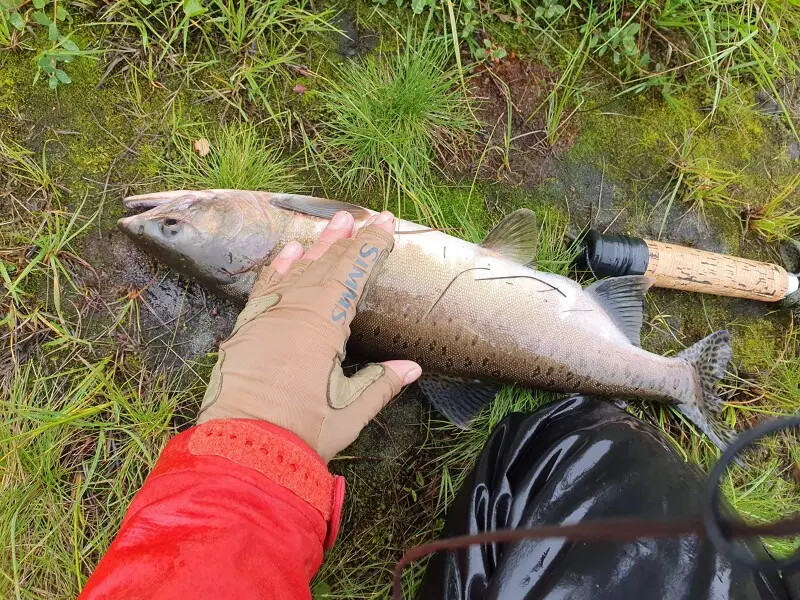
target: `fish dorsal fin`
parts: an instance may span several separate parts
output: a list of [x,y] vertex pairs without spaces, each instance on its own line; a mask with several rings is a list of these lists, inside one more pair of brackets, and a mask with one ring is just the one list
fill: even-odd
[[585,291],[593,296],[615,324],[630,341],[634,346],[640,346],[640,334],[643,321],[643,302],[646,293],[655,280],[646,276],[632,275],[600,280],[587,287]]
[[481,410],[485,406],[494,399],[500,388],[494,384],[489,384],[476,380],[469,380],[437,374],[424,374],[418,381],[420,389],[426,397],[438,411],[456,425],[462,428],[468,427],[469,423]]
[[539,231],[536,216],[532,211],[526,208],[521,208],[508,215],[493,229],[489,233],[480,245],[484,248],[494,251],[504,257],[524,265],[532,262],[536,259],[538,252],[538,239]]
[[321,218],[328,219],[332,218],[337,212],[342,211],[349,212],[356,220],[365,219],[370,215],[369,211],[356,205],[340,201],[323,198],[293,194],[272,194],[270,198],[270,203],[274,206]]

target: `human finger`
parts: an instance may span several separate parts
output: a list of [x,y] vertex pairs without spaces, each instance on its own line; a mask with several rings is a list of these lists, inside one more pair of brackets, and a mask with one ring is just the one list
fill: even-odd
[[278,274],[285,275],[293,263],[297,260],[303,257],[304,251],[302,245],[296,241],[289,241],[279,253],[276,258],[272,261],[271,266]]
[[383,212],[373,214],[363,223],[359,229],[359,231],[363,230],[372,225],[377,225],[381,228],[390,233],[394,233],[395,227],[395,216],[389,211],[381,211]]
[[392,360],[379,363],[387,369],[393,372],[402,383],[403,387],[409,385],[418,379],[422,373],[422,369],[416,362],[407,360]]
[[[354,316],[356,307],[373,276],[377,272],[394,245],[394,236],[380,226],[373,225],[361,230],[353,240],[338,241],[331,250],[332,263],[325,265],[327,276],[330,281],[337,282],[336,291],[336,303],[331,314],[331,322],[347,327]],[[322,262],[317,262],[312,269],[320,266]]]
[[302,258],[303,254],[303,248],[299,243],[294,241],[288,243],[279,253],[270,265],[264,266],[259,272],[250,294],[250,299],[268,295],[274,287],[284,280],[285,276],[289,271],[292,265]]
[[316,260],[323,256],[326,251],[337,241],[352,237],[354,225],[354,219],[352,215],[345,211],[340,211],[335,214],[324,230],[319,238],[306,253],[304,258],[308,260]]
[[349,377],[344,377],[339,364],[334,368],[329,385],[329,403],[334,410],[326,418],[326,425],[321,434],[318,450],[320,454],[327,462],[356,439],[361,430],[365,426],[394,398],[398,395],[404,386],[416,380],[422,374],[419,365],[411,361],[396,360],[369,365]]

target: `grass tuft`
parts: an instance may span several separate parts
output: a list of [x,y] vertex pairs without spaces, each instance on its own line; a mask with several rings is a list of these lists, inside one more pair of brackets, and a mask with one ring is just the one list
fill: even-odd
[[409,39],[400,53],[367,58],[361,64],[350,64],[340,68],[319,97],[327,106],[330,116],[323,127],[320,142],[320,156],[328,167],[330,175],[347,191],[355,191],[366,186],[374,186],[386,193],[391,189],[416,190],[426,185],[434,173],[442,174],[438,164],[447,164],[458,158],[460,146],[468,142],[470,134],[477,130],[477,125],[459,83],[459,71],[448,65],[450,54],[448,47],[441,39],[425,37],[418,40]]
[[753,231],[768,241],[784,240],[796,236],[800,231],[800,205],[797,198],[797,191],[800,186],[800,174],[794,176],[779,191],[773,198],[759,208],[753,209],[748,208],[743,211],[743,215],[746,221],[747,229]]
[[[238,189],[289,192],[301,191],[302,186],[297,176],[297,171],[290,161],[282,157],[279,151],[267,143],[264,138],[253,126],[235,124],[215,130],[213,134],[200,134],[192,136],[180,131],[173,136],[174,156],[160,159],[161,169],[160,177],[165,184],[172,188],[220,189]],[[208,153],[203,157],[194,147],[197,141],[207,141],[209,145]]]
[[[136,360],[122,361],[112,355],[89,362],[75,354],[62,352],[38,357],[15,369],[10,392],[0,399],[0,451],[3,476],[0,480],[0,560],[4,577],[0,578],[0,596],[27,599],[76,597],[114,536],[126,508],[154,464],[162,447],[175,431],[171,423],[175,407],[196,398],[187,396],[187,388],[166,377],[151,376],[136,366]],[[53,359],[52,367],[44,366]]]

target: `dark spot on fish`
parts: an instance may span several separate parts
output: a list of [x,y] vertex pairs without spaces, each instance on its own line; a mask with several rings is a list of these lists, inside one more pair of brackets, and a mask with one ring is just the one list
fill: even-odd
[[448,323],[452,323],[453,322],[453,318],[451,317],[448,318]]
[[415,348],[419,346],[421,342],[421,338],[419,336],[415,341],[413,345]]
[[441,351],[442,356],[445,356],[447,353],[447,347],[443,345]]
[[478,335],[474,336],[471,342],[471,346],[473,346],[477,345],[478,341]]
[[461,334],[456,334],[454,338],[454,341],[459,341],[461,336],[459,335]]
[[464,366],[467,367],[467,368],[472,366],[473,362],[471,358],[467,357],[464,361]]
[[545,375],[550,376],[553,374],[554,370],[554,368],[549,366],[545,372]]
[[381,331],[381,330],[380,326],[376,326],[373,333],[375,334],[373,335],[377,337],[380,335]]
[[404,340],[401,346],[403,349],[407,349],[408,347],[408,342]]
[[446,360],[446,366],[449,368],[453,367],[454,363],[453,359],[448,357]]
[[549,379],[545,385],[550,388],[556,387],[555,386],[556,384],[555,379],[551,378],[552,379]]
[[430,351],[434,351],[436,348],[436,344],[435,342],[431,342],[429,345],[429,349]]
[[392,342],[395,346],[396,345],[400,342],[401,338],[401,334],[397,334],[393,337]]
[[539,366],[535,366],[532,371],[533,377],[537,377],[541,373],[541,369]]
[[499,378],[501,374],[500,370],[496,369],[491,372],[492,377],[497,378]]
[[490,362],[488,358],[484,358],[482,361],[482,366],[487,367],[489,363]]
[[228,253],[228,258],[229,264],[233,264],[233,256],[231,252]]

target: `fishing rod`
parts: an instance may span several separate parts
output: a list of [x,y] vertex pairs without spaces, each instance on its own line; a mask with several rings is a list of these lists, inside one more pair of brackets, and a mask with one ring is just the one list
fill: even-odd
[[[600,277],[632,275],[646,275],[654,278],[654,286],[666,288],[769,302],[779,302],[796,311],[800,310],[800,280],[798,275],[779,265],[690,248],[674,244],[621,235],[603,234],[596,230],[590,230],[577,239],[580,250],[576,257],[576,266]],[[800,254],[800,243],[791,240],[792,247],[783,256],[789,270],[800,268],[791,258],[790,253]]]

